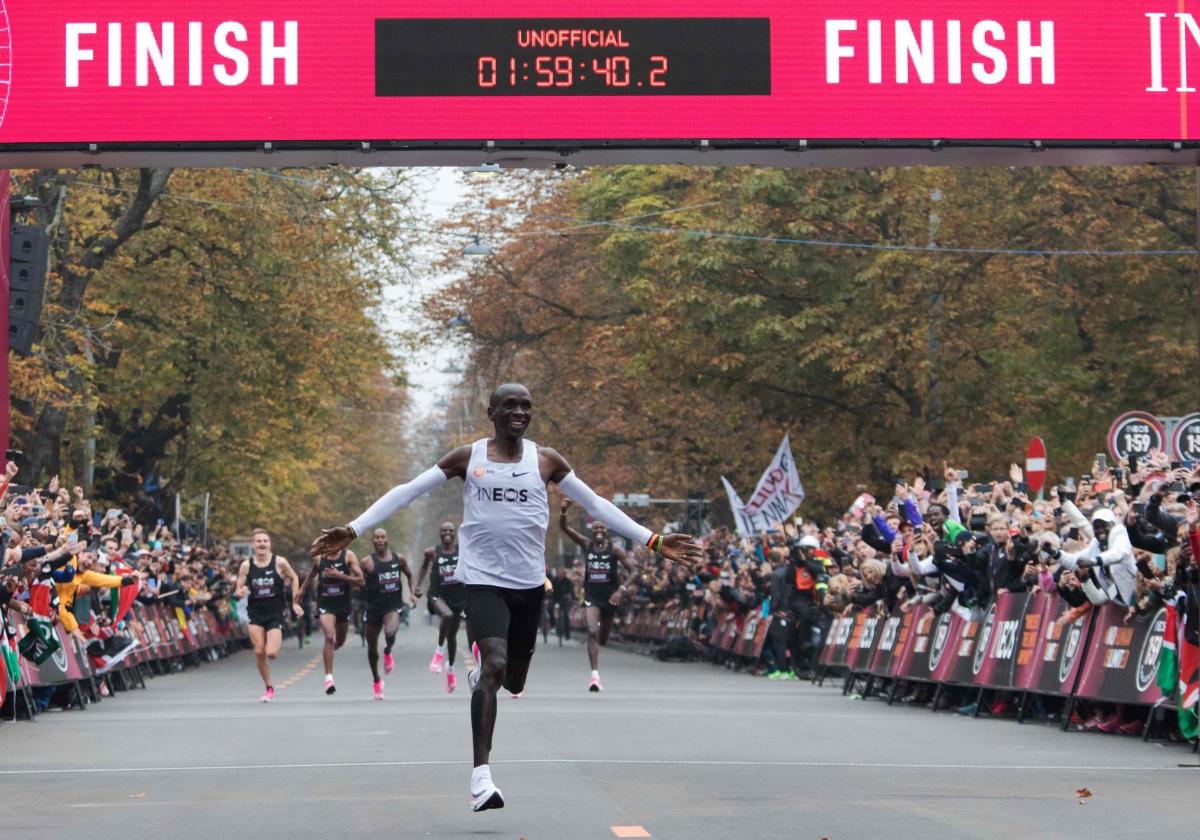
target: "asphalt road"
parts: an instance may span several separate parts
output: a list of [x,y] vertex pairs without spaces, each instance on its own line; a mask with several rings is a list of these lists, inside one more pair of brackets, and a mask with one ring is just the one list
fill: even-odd
[[509,840],[584,840],[630,836],[661,838],[895,838],[1055,837],[1116,838],[1193,836],[1200,822],[1200,771],[1177,767],[1197,758],[1183,747],[1147,745],[1132,737],[1061,733],[1055,728],[847,700],[836,687],[755,679],[704,664],[664,664],[629,653],[607,650],[600,661],[605,693],[588,694],[586,655],[577,642],[540,648],[523,698],[502,696],[492,768],[509,804],[503,811],[469,812],[470,732],[465,672],[453,696],[427,667],[435,636],[423,622],[402,632],[385,702],[373,702],[364,650],[353,636],[337,657],[338,694],[324,696],[318,647],[286,645],[275,669],[280,698],[271,706],[256,703],[261,687],[249,653],[150,682],[148,690],[124,693],[82,712],[48,712],[33,723],[0,724],[0,834],[24,840],[135,838],[505,838]]

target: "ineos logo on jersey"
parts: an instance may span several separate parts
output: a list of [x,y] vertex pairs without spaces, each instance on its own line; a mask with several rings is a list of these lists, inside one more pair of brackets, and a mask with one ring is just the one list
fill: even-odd
[[1156,678],[1166,625],[1166,610],[1161,608],[1154,618],[1142,646],[1136,678],[1137,689],[1140,693],[1146,691]]
[[527,489],[508,488],[496,487],[492,488],[478,487],[476,493],[476,500],[498,502],[514,502],[523,503],[528,501],[529,494]]

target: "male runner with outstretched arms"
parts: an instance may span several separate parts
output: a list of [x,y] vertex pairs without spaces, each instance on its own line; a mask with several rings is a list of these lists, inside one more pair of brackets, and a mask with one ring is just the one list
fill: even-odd
[[365,582],[361,567],[355,553],[344,548],[328,548],[323,552],[314,555],[314,561],[300,588],[302,598],[313,580],[317,580],[317,602],[319,621],[324,636],[323,657],[325,668],[325,693],[330,696],[336,692],[333,674],[334,652],[345,644],[352,604],[351,597],[351,586],[362,586]]
[[373,553],[359,561],[364,576],[366,596],[365,633],[368,661],[373,677],[373,691],[375,700],[384,700],[383,683],[379,674],[378,638],[382,629],[385,639],[383,663],[385,674],[390,674],[394,666],[392,652],[399,624],[399,611],[404,602],[402,576],[408,580],[409,589],[413,596],[409,606],[416,606],[412,576],[406,559],[390,550],[386,530],[377,527],[372,534]]
[[271,681],[269,661],[277,658],[281,645],[285,603],[284,590],[285,582],[289,582],[293,596],[292,608],[296,616],[303,615],[303,610],[299,603],[299,580],[286,558],[273,554],[270,536],[264,529],[256,528],[252,534],[252,557],[241,562],[234,596],[240,598],[247,597],[248,632],[255,653],[257,666],[266,688],[259,701],[266,703],[274,700],[275,692]]
[[[599,648],[607,644],[617,609],[630,584],[637,576],[638,570],[621,547],[612,544],[605,524],[600,521],[593,522],[591,540],[569,526],[566,513],[572,504],[571,499],[564,499],[561,504],[559,525],[563,533],[586,552],[584,567],[584,604],[587,627],[587,650],[591,671],[588,687],[591,692],[603,691],[598,672]],[[620,567],[626,570],[625,580],[620,579]]]
[[314,555],[340,550],[357,536],[453,477],[464,479],[464,518],[459,532],[460,556],[454,579],[465,585],[467,617],[482,655],[481,677],[473,688],[471,706],[474,765],[470,784],[471,808],[475,811],[504,807],[503,797],[493,781],[488,764],[497,709],[497,693],[501,685],[515,695],[523,691],[533,654],[545,583],[544,564],[545,535],[549,520],[547,483],[556,483],[562,492],[620,535],[647,546],[673,560],[692,565],[702,560],[702,549],[689,535],[675,534],[664,537],[641,526],[584,484],[559,452],[523,439],[532,417],[532,399],[528,390],[517,383],[499,386],[489,399],[488,416],[494,426],[494,436],[453,450],[416,479],[393,488],[352,523],[324,530],[313,544]]
[[[451,694],[456,688],[456,677],[454,671],[457,647],[457,635],[461,621],[465,614],[466,595],[463,585],[453,580],[459,559],[459,549],[455,525],[445,521],[439,528],[439,545],[426,549],[423,561],[417,576],[418,586],[416,597],[420,597],[425,574],[429,573],[428,609],[430,613],[439,617],[439,644],[430,663],[430,672],[441,673],[443,658],[447,660],[446,691]],[[474,639],[468,622],[467,632],[468,643],[473,645]]]

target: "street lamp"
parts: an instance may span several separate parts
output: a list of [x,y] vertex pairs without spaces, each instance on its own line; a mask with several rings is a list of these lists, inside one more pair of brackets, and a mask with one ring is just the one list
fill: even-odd
[[479,236],[473,236],[473,242],[464,248],[463,254],[467,256],[480,257],[492,257],[496,252],[486,243],[482,242]]

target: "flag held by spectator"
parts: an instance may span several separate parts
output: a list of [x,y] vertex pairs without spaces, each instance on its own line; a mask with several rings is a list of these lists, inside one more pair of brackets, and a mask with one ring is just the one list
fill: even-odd
[[36,617],[32,617],[28,620],[27,631],[20,641],[19,646],[20,653],[39,667],[56,652],[61,648],[52,624],[48,621]]
[[111,588],[111,597],[109,605],[110,618],[113,625],[119,624],[123,620],[135,601],[139,589],[139,585],[130,585],[126,586]]
[[1183,615],[1177,608],[1177,604],[1168,604],[1162,650],[1157,677],[1157,684],[1165,697],[1178,696],[1179,706],[1178,718],[1180,731],[1188,739],[1195,738],[1200,728],[1198,717],[1200,709],[1200,646],[1188,642],[1183,627]]
[[746,537],[784,522],[798,507],[804,498],[804,492],[790,448],[789,438],[785,435],[771,463],[761,477],[749,501],[744,503],[724,475],[721,480],[727,494],[739,535]]

